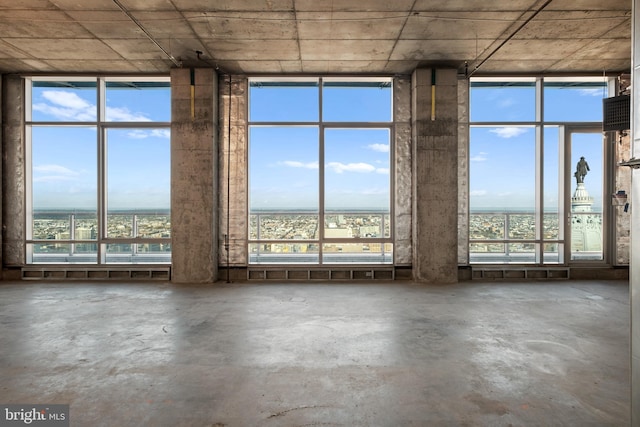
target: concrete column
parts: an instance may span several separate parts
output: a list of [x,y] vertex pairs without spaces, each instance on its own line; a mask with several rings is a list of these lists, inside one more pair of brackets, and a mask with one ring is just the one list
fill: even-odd
[[394,108],[395,136],[394,152],[395,172],[394,239],[395,266],[412,266],[412,178],[411,161],[412,157],[411,112],[411,80],[409,76],[399,76],[394,79],[394,98],[393,102]]
[[[458,279],[457,259],[458,241],[457,235],[458,207],[458,90],[457,71],[453,69],[428,69],[417,69],[412,75],[412,130],[414,146],[413,151],[413,271],[415,280],[430,283],[455,283]],[[432,104],[432,80],[435,76],[435,102]]]
[[171,201],[172,223],[172,281],[178,283],[206,283],[216,281],[218,277],[217,258],[217,181],[218,151],[217,74],[212,69],[194,69],[194,91],[191,87],[191,69],[172,69],[171,73],[172,101],[171,152]]
[[[631,426],[640,427],[640,169],[633,169],[631,177],[631,207],[630,289],[631,320]],[[640,0],[633,0],[632,7],[632,76],[631,147],[631,156],[640,159],[640,26]],[[634,206],[637,200],[638,205]]]
[[[21,77],[13,75],[4,75],[2,81],[2,173],[2,268],[23,266],[25,262],[25,253],[24,242],[26,237],[25,222],[25,182],[24,117],[24,81]],[[16,277],[8,277],[6,270],[3,279],[11,279]]]
[[[246,280],[247,252],[248,228],[248,198],[247,194],[248,182],[248,167],[247,102],[248,80],[244,77],[232,76],[230,81],[228,76],[221,76],[219,82],[220,91],[219,110],[220,135],[219,154],[219,168],[220,172],[219,191],[219,231],[219,263],[220,267],[226,267],[228,262],[230,269],[229,280]],[[224,246],[224,235],[228,235],[228,253]],[[226,279],[226,273],[220,279]]]
[[469,79],[465,77],[458,80],[458,265],[469,265],[469,144],[470,140],[469,125]]

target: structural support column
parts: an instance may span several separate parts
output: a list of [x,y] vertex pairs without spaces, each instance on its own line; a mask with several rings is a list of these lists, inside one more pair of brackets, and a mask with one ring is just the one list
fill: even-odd
[[430,283],[455,283],[458,279],[457,257],[458,183],[458,105],[457,94],[458,88],[457,73],[456,69],[417,69],[412,75],[412,90],[413,176],[413,271],[415,280]]
[[25,264],[25,253],[24,242],[26,237],[25,222],[26,209],[25,202],[25,173],[24,118],[24,80],[18,75],[4,75],[2,82],[3,91],[2,104],[2,168],[2,234],[2,267],[6,269],[3,274],[3,279],[16,279],[20,277],[16,269]]
[[172,69],[171,74],[172,101],[171,152],[171,201],[172,223],[172,281],[178,283],[204,283],[213,282],[218,279],[217,254],[217,210],[218,206],[217,183],[218,150],[217,75],[212,69]]
[[[636,427],[640,426],[640,169],[633,169],[631,179],[631,205],[630,289],[631,322],[631,426]],[[640,0],[633,0],[632,9],[632,79],[631,158],[640,158],[640,44],[637,40],[640,36]]]

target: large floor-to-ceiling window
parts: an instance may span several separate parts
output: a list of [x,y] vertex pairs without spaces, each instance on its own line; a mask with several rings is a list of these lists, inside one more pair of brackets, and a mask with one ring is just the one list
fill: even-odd
[[393,262],[392,225],[392,191],[391,166],[393,121],[392,106],[392,80],[388,78],[300,78],[292,79],[270,78],[251,78],[250,83],[249,106],[249,261],[254,264],[284,263],[333,264],[383,264]]
[[170,88],[169,78],[56,78],[34,77],[27,78],[25,99],[27,184],[26,257],[28,263],[81,264],[129,263],[169,263],[171,258],[170,179]]
[[607,235],[607,178],[610,173],[607,160],[611,155],[602,131],[602,99],[609,97],[608,80],[601,77],[591,78],[472,78],[470,94],[470,201],[469,262],[477,263],[564,264],[574,262],[606,262],[605,243]]

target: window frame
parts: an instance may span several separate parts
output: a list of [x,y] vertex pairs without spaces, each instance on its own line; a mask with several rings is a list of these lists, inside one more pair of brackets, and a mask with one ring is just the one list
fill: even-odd
[[[535,223],[535,238],[523,240],[511,239],[506,229],[504,239],[471,239],[471,232],[467,236],[467,263],[474,265],[512,265],[561,266],[580,263],[570,259],[568,238],[565,222],[569,203],[566,197],[566,184],[565,177],[559,180],[558,232],[561,234],[555,239],[544,238],[544,225],[546,212],[544,208],[545,164],[549,153],[545,153],[545,131],[552,128],[565,129],[589,129],[602,127],[602,122],[545,120],[545,96],[545,81],[555,85],[576,83],[581,85],[597,87],[602,91],[603,97],[612,96],[611,92],[615,84],[615,78],[598,76],[572,76],[556,77],[534,76],[472,77],[469,81],[468,101],[471,109],[471,102],[474,81],[483,84],[499,83],[507,87],[512,83],[518,84],[535,82],[535,119],[528,121],[469,121],[469,149],[473,142],[471,138],[471,129],[481,127],[503,127],[526,126],[535,128],[535,205],[533,214]],[[515,243],[529,243],[534,245],[533,261],[517,262],[518,261],[491,262],[480,260],[474,262],[471,249],[474,243],[489,245],[493,243],[502,245],[506,248]],[[603,255],[601,261],[589,262],[593,264],[606,264],[611,257],[610,245],[607,241],[611,224],[610,206],[603,199]],[[545,261],[545,247],[550,244],[558,244],[558,261]],[[558,157],[560,171],[566,172],[564,137],[558,141],[560,153]],[[603,178],[606,184],[610,182],[612,171],[605,168]],[[473,213],[470,193],[468,206],[470,226]],[[469,170],[469,182],[473,180],[472,171]],[[509,213],[502,212],[507,223]]]
[[[25,198],[26,214],[24,219],[26,232],[24,246],[26,264],[68,265],[75,266],[90,265],[121,264],[141,266],[148,265],[171,265],[171,237],[141,237],[134,235],[128,238],[107,236],[108,201],[107,132],[111,129],[162,129],[171,132],[171,120],[165,121],[128,121],[106,120],[107,101],[106,96],[108,82],[128,82],[157,83],[167,87],[169,91],[169,116],[171,111],[170,98],[170,76],[152,76],[146,77],[134,76],[54,76],[25,76],[24,126],[25,136]],[[33,150],[32,129],[42,126],[62,128],[83,127],[95,129],[96,137],[96,199],[95,214],[97,221],[97,230],[95,240],[76,239],[72,231],[68,239],[35,239],[33,223],[36,213],[34,209]],[[35,82],[95,82],[96,98],[96,119],[85,121],[57,121],[33,120],[33,87]],[[70,246],[66,255],[67,262],[61,259],[65,256],[55,257],[51,260],[39,261],[34,255],[35,244],[52,243]],[[95,244],[95,261],[73,261],[76,245]],[[109,245],[130,245],[132,251],[125,254],[125,260],[113,261],[108,252]],[[155,256],[145,255],[140,249],[144,245],[168,245],[166,254]],[[136,229],[136,221],[140,213],[132,212],[132,229]],[[72,229],[76,213],[69,213],[69,222]],[[170,204],[166,210],[169,223],[171,219]],[[171,191],[169,184],[169,196]]]
[[[252,121],[248,113],[247,135],[251,135],[251,128],[265,126],[292,127],[313,127],[318,129],[318,207],[317,216],[318,226],[317,239],[260,239],[259,223],[256,233],[258,238],[252,238],[251,224],[253,216],[257,214],[251,210],[251,165],[249,161],[251,150],[251,138],[248,136],[247,183],[247,217],[248,238],[246,247],[248,264],[253,266],[291,264],[291,260],[281,261],[267,261],[257,262],[252,260],[252,246],[259,246],[265,244],[301,244],[314,245],[317,249],[317,256],[315,260],[297,262],[293,265],[330,265],[334,266],[345,265],[353,266],[390,265],[394,263],[395,253],[394,248],[394,190],[395,186],[394,173],[394,155],[395,117],[393,105],[393,78],[388,76],[372,77],[335,77],[320,76],[316,77],[249,77],[248,82],[249,87],[247,109],[251,112],[251,92],[252,82],[291,83],[298,81],[305,83],[317,83],[319,116],[317,121],[306,122],[296,121]],[[389,139],[389,208],[387,212],[376,212],[371,214],[381,215],[383,223],[388,217],[389,225],[389,236],[385,237],[385,227],[381,225],[383,236],[375,238],[367,237],[355,237],[345,238],[325,236],[325,217],[333,215],[325,209],[325,132],[333,129],[346,129],[350,130],[369,129],[379,129],[388,131]],[[391,90],[389,102],[390,120],[385,122],[323,121],[323,92],[324,82],[364,83],[383,82]],[[368,262],[330,262],[325,259],[324,245],[367,244],[365,243],[381,244],[382,261]],[[363,210],[356,213],[368,214],[368,211]]]

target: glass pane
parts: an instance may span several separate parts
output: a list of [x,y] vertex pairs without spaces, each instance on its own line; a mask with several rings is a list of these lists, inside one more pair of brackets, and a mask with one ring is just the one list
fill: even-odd
[[472,80],[470,90],[470,121],[475,122],[523,122],[535,120],[535,81],[507,81],[501,82]]
[[557,81],[547,78],[544,83],[544,117],[545,121],[583,122],[601,122],[603,117],[603,99],[608,96],[607,85],[603,80],[587,82],[583,81]]
[[96,80],[92,81],[33,81],[32,88],[32,121],[67,122],[97,122],[97,101]]
[[158,212],[160,213],[138,214],[134,217],[135,236],[143,238],[167,238],[171,237],[171,216],[166,212]]
[[506,262],[506,245],[501,243],[494,243],[474,242],[469,244],[469,257],[471,263],[502,263]]
[[107,129],[107,236],[111,238],[116,237],[170,237],[170,137],[168,129],[160,128],[156,129]]
[[70,239],[71,221],[71,214],[67,212],[40,210],[33,214],[33,239],[62,240]]
[[509,239],[514,239],[531,240],[535,239],[535,216],[533,212],[524,214],[516,213],[511,213],[507,214]]
[[323,245],[323,263],[332,264],[385,264],[393,262],[393,245],[389,243],[328,243]]
[[544,177],[543,192],[544,196],[543,203],[543,239],[548,240],[556,240],[565,238],[560,235],[560,212],[559,207],[561,202],[559,199],[560,172],[559,161],[560,156],[559,149],[562,148],[559,143],[560,139],[560,131],[564,132],[564,128],[554,126],[544,127]]
[[355,214],[327,214],[325,217],[325,238],[378,238],[383,237],[383,223],[385,215],[374,213],[363,212]]
[[171,122],[171,102],[170,83],[166,81],[118,81],[106,81],[106,106],[105,115],[106,121],[123,122],[147,122],[152,121]]
[[319,201],[318,140],[318,127],[250,127],[249,176],[250,212],[254,214],[259,211],[267,211],[271,213],[286,214],[293,212],[317,213]]
[[472,213],[487,212],[535,212],[535,132],[533,127],[470,127],[470,208]]
[[84,237],[89,233],[97,233],[97,222],[95,217],[97,210],[97,165],[96,130],[92,127],[62,127],[34,126],[32,130],[32,171],[33,239],[71,239],[72,213],[79,222],[75,222],[74,233],[82,233]]
[[601,260],[603,256],[603,173],[604,169],[603,150],[603,137],[601,133],[571,133],[571,163],[576,168],[568,172],[573,173],[571,197],[571,260]]
[[251,80],[249,91],[250,102],[249,113],[249,121],[254,122],[319,122],[319,92],[317,80],[307,81],[271,82],[267,81]]
[[505,240],[506,220],[506,214],[499,214],[488,212],[477,212],[470,214],[470,223],[469,236],[470,240],[491,240],[489,239],[501,240]]
[[249,244],[249,262],[253,264],[274,264],[283,263],[287,264],[310,263],[319,263],[319,248],[318,244],[310,243],[284,243],[253,243]]
[[388,129],[327,129],[325,133],[325,208],[327,214],[351,214],[363,212],[369,215],[381,215],[390,213],[390,137]]
[[28,257],[27,261],[30,263],[45,264],[93,264],[97,263],[97,244],[91,244],[87,243],[79,244],[47,242],[48,243],[33,243],[27,244],[27,251]]
[[392,86],[389,78],[378,81],[355,82],[330,80],[323,83],[323,121],[328,122],[390,122],[392,118]]
[[564,245],[560,243],[544,243],[544,263],[563,263],[564,255],[563,257],[564,251]]
[[309,240],[318,238],[318,215],[301,213],[293,214],[283,214],[263,212],[254,213],[250,218],[250,239],[275,240]]
[[171,245],[167,242],[160,242],[156,243],[134,244],[105,244],[106,251],[105,258],[106,263],[147,264],[162,264],[171,262]]

